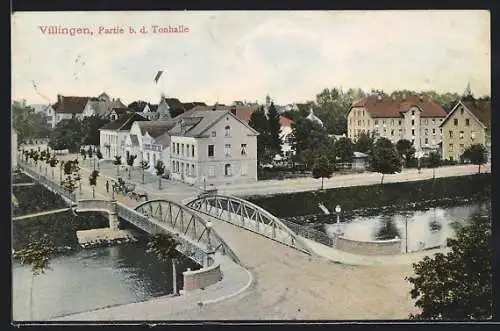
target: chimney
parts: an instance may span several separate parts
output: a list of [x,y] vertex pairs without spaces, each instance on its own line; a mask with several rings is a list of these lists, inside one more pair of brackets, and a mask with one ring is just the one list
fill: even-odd
[[59,94],[58,93],[57,98],[58,102],[61,103],[62,101],[62,96]]
[[422,95],[421,93],[419,96],[420,101],[423,101],[424,97],[423,93]]
[[380,101],[382,100],[382,95],[380,94],[377,95],[377,100]]
[[392,100],[395,101],[396,100],[396,96],[394,93],[392,96]]
[[232,108],[231,111],[232,114],[236,116],[236,108]]

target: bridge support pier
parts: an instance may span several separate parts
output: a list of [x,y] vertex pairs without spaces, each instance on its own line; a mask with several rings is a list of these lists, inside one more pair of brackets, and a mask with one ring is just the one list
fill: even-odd
[[116,201],[115,199],[112,203],[112,208],[108,215],[109,226],[110,230],[115,231],[119,230],[119,223],[117,211]]

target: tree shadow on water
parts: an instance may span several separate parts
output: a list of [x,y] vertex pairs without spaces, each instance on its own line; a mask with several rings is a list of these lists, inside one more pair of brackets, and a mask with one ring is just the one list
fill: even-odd
[[401,236],[394,222],[391,217],[384,217],[379,221],[379,226],[376,232],[375,237],[376,240],[385,240],[394,239],[396,236],[401,237]]

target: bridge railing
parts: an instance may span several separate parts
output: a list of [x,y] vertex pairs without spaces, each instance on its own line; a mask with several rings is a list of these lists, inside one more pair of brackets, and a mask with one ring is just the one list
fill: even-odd
[[72,202],[76,202],[76,194],[69,191],[63,187],[48,179],[44,176],[24,165],[19,165],[22,171],[23,171],[38,182],[51,190],[56,193],[59,194]]
[[[136,211],[117,203],[116,206],[118,216],[125,219],[144,231],[149,233],[170,232],[167,226],[152,218],[141,214]],[[209,265],[213,262],[210,258],[210,253],[181,236],[177,236],[176,238],[180,243],[178,250],[186,256],[201,265]]]
[[288,220],[281,219],[281,221],[297,234],[303,237],[323,244],[329,246],[333,246],[333,239],[329,237],[326,233],[298,224]]
[[113,201],[105,200],[79,200],[78,202],[77,209],[82,210],[104,210],[110,212],[116,212],[116,205]]

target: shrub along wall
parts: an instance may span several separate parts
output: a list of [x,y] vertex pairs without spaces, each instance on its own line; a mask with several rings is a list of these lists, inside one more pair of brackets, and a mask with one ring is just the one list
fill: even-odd
[[323,191],[313,191],[261,196],[248,196],[243,198],[258,205],[279,217],[288,217],[315,214],[319,213],[318,203],[323,203],[333,214],[336,204],[341,205],[344,211],[368,208],[378,208],[386,206],[405,206],[411,203],[428,200],[441,199],[445,200],[454,199],[467,199],[483,201],[489,199],[491,187],[491,174],[486,173],[466,176],[439,178],[419,181],[395,183],[389,183],[381,185],[358,186],[328,189]]

